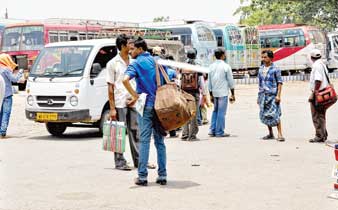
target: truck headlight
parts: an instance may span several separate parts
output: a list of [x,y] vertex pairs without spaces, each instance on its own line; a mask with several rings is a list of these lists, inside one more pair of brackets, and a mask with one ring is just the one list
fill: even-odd
[[78,104],[78,97],[74,96],[71,96],[70,99],[70,104],[73,106],[77,106]]
[[33,106],[34,99],[32,95],[29,95],[27,98],[27,104],[31,106]]

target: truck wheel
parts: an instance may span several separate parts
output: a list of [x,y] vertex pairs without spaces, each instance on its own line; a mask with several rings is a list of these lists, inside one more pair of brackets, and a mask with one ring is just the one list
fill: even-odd
[[110,110],[108,109],[107,109],[103,111],[99,124],[99,131],[102,136],[103,134],[103,128],[104,122],[108,120],[109,116],[109,114]]
[[47,131],[52,135],[55,136],[62,136],[62,135],[65,131],[67,127],[68,126],[64,123],[49,123],[51,122],[47,123],[46,124]]

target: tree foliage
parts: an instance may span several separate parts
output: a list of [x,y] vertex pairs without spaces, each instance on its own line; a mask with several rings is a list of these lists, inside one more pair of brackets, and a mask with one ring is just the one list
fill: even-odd
[[337,28],[338,22],[338,0],[241,0],[241,6],[236,10],[235,14],[241,14],[240,24],[251,25],[279,24],[286,23],[307,24],[314,25],[318,26],[329,31]]
[[153,22],[167,22],[171,19],[170,18],[169,16],[165,17],[163,16],[159,16],[161,17],[157,17],[153,19]]

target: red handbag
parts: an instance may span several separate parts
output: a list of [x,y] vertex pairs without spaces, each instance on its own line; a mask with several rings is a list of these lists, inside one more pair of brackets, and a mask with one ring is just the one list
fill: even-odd
[[317,107],[324,108],[326,109],[333,105],[337,100],[337,95],[335,90],[333,86],[330,82],[328,75],[327,75],[325,66],[324,65],[324,70],[329,86],[315,93],[315,100],[314,100],[316,108]]

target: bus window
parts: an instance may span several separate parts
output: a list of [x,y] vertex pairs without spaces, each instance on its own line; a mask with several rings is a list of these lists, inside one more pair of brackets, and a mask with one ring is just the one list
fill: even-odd
[[79,40],[86,40],[86,33],[79,33]]
[[181,35],[181,42],[182,42],[184,46],[191,46],[191,35]]
[[94,34],[92,33],[88,33],[87,36],[88,41],[89,40],[94,39]]
[[295,46],[305,46],[305,39],[304,35],[299,35],[301,36],[296,36],[295,39]]
[[52,43],[60,41],[58,39],[58,32],[51,32],[50,30],[49,35],[49,42]]
[[294,47],[295,45],[295,37],[284,37],[284,46],[287,47]]
[[20,50],[33,50],[40,49],[44,46],[43,33],[43,27],[39,26],[26,26],[28,27],[23,27],[22,36],[22,49]]
[[278,48],[283,46],[282,38],[280,37],[268,37],[270,38],[265,38],[264,42],[263,43],[262,48]]
[[64,41],[68,41],[68,33],[66,32],[60,32],[59,35],[59,39],[61,42]]
[[5,51],[19,51],[20,42],[21,36],[21,27],[16,27],[14,28],[9,28],[5,29],[3,37],[3,43],[2,50]]

